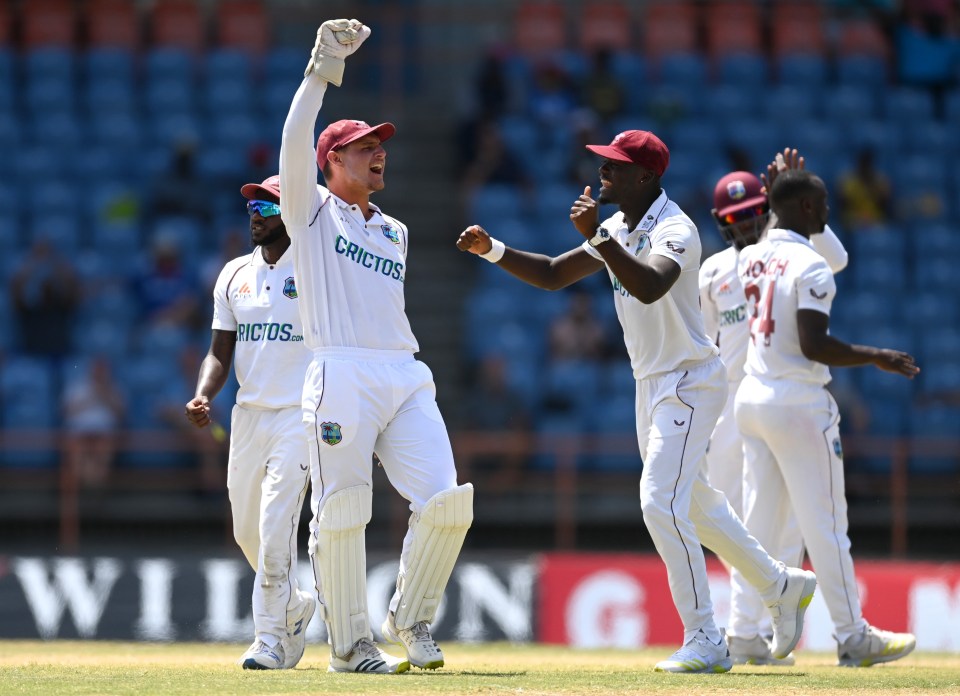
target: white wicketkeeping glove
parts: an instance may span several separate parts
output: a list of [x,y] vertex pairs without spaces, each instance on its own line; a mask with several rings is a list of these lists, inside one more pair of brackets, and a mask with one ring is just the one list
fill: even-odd
[[335,86],[341,86],[344,69],[344,59],[355,51],[371,35],[371,29],[355,19],[337,19],[325,21],[318,30],[316,42],[309,62],[304,74],[305,77],[313,73]]

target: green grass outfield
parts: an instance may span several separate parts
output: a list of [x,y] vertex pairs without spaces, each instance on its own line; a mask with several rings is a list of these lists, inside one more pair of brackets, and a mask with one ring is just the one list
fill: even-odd
[[771,694],[782,696],[804,694],[960,694],[960,654],[915,653],[900,662],[863,669],[834,667],[835,656],[823,653],[800,653],[794,668],[736,667],[730,673],[718,675],[675,675],[653,673],[653,665],[672,651],[668,648],[635,651],[613,650],[577,650],[553,646],[494,644],[444,644],[447,667],[432,673],[414,669],[403,675],[327,674],[324,646],[311,645],[295,671],[243,671],[234,663],[246,645],[183,643],[164,644],[63,641],[0,641],[0,694],[160,694],[167,696],[182,694],[446,694],[595,695],[606,694]]

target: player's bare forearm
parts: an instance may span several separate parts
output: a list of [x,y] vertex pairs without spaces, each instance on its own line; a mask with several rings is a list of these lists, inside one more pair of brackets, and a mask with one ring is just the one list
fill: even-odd
[[848,344],[828,334],[811,340],[801,335],[801,349],[805,357],[828,366],[839,367],[850,367],[868,365],[874,365],[879,369],[912,378],[920,371],[913,357],[905,352],[856,344]]
[[650,304],[662,298],[670,289],[679,277],[681,270],[677,263],[666,257],[658,255],[650,255],[647,262],[640,261],[633,256],[620,244],[611,241],[600,244],[596,247],[610,269],[630,295],[644,304]]
[[[517,250],[506,247],[503,256],[496,264],[519,279],[535,287],[548,290],[562,289],[602,268],[602,264],[578,247],[558,257],[554,257]],[[485,254],[491,251],[493,245],[489,233],[479,225],[472,225],[465,229],[457,240],[457,249],[479,255]]]

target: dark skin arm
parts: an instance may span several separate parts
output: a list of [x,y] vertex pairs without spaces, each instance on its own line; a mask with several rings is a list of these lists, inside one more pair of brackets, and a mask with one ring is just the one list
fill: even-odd
[[[595,247],[626,290],[634,297],[646,304],[654,302],[664,296],[680,276],[681,269],[673,260],[652,254],[646,262],[639,261],[622,246],[614,241],[607,241]],[[581,248],[578,247],[556,258],[508,249],[497,264],[516,277],[536,287],[549,290],[561,289],[603,268],[604,264],[596,260]],[[598,205],[590,196],[590,187],[586,187],[584,192],[571,207],[570,218],[578,232],[587,239],[593,238],[599,223]],[[482,228],[475,225],[466,229],[457,241],[457,249],[483,255],[491,249],[490,235]]]
[[226,382],[236,346],[236,332],[213,330],[210,348],[201,365],[195,395],[185,406],[185,415],[190,422],[199,428],[211,425],[210,410],[210,402],[219,392]]
[[845,343],[828,334],[829,316],[816,310],[800,309],[797,313],[797,321],[801,351],[808,359],[831,366],[858,366],[871,364],[882,370],[912,378],[919,373],[920,369],[915,363],[913,356],[900,351]]

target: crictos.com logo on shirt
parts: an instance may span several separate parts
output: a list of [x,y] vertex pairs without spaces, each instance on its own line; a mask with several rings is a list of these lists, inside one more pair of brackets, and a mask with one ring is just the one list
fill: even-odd
[[268,323],[240,323],[237,328],[237,342],[277,341],[286,342],[298,342],[303,340],[302,335],[294,333],[293,325],[288,323],[283,324],[272,322]]

